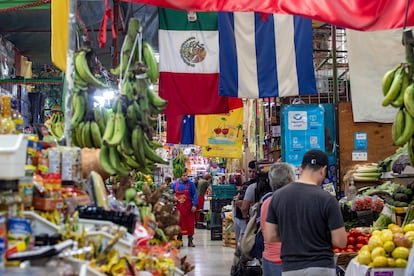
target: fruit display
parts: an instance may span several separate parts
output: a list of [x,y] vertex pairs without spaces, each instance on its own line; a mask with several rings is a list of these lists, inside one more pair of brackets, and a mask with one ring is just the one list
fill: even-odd
[[71,132],[72,144],[79,147],[98,148],[101,146],[102,135],[109,116],[109,110],[107,111],[100,107],[94,105],[95,100],[94,99],[95,90],[99,88],[108,88],[108,86],[99,79],[94,76],[89,65],[92,61],[94,57],[92,49],[85,47],[79,50],[75,55],[74,89],[73,90],[72,106],[73,112],[71,120]]
[[387,229],[379,230],[374,230],[371,234],[371,236],[368,241],[367,245],[362,246],[356,258],[358,263],[372,267],[399,267],[403,268],[406,267],[412,244],[414,237],[414,224],[408,224],[403,227],[392,223],[387,226]]
[[50,118],[44,122],[45,125],[48,129],[50,133],[54,136],[54,137],[58,142],[64,135],[64,115],[62,112],[58,111],[54,111],[53,113],[52,111]]
[[347,244],[345,248],[342,248],[334,247],[334,253],[335,253],[358,252],[364,245],[368,244],[368,241],[370,237],[370,232],[369,228],[352,228],[348,231],[347,236]]
[[181,152],[180,154],[175,157],[172,161],[173,171],[173,175],[175,178],[179,178],[182,176],[186,169],[186,161],[187,157]]
[[[390,105],[399,109],[395,115],[391,133],[392,139],[395,146],[403,146],[408,143],[408,154],[411,165],[414,165],[414,151],[412,137],[414,133],[414,84],[412,72],[412,67],[413,61],[408,57],[412,55],[407,55],[407,59],[406,62],[401,63],[385,73],[382,80],[382,86],[383,96],[382,105],[386,106]],[[410,48],[409,51],[413,51]]]
[[[108,174],[113,175],[127,176],[132,169],[150,174],[156,163],[161,164],[169,164],[154,151],[162,145],[153,140],[152,133],[153,126],[157,121],[156,116],[165,110],[167,102],[158,96],[158,94],[153,90],[152,81],[156,81],[158,74],[158,68],[156,63],[154,64],[155,59],[149,47],[144,47],[139,38],[141,34],[140,22],[133,18],[129,20],[128,33],[125,39],[122,56],[124,56],[129,53],[128,59],[122,64],[127,63],[126,67],[121,65],[110,72],[115,73],[119,73],[120,79],[120,90],[112,105],[112,112],[109,117],[103,134],[100,155],[101,165]],[[130,41],[134,42],[129,52],[125,50],[128,46]],[[142,48],[142,52],[136,51]]]

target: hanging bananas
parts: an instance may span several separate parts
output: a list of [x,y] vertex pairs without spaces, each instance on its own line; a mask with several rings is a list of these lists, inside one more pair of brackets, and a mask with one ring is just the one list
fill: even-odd
[[[128,30],[122,50],[122,65],[109,71],[113,74],[123,76],[120,80],[119,91],[112,104],[112,112],[105,121],[105,128],[102,134],[100,157],[102,166],[106,172],[112,175],[126,176],[132,171],[141,172],[150,175],[157,164],[169,164],[156,153],[156,149],[160,147],[159,143],[152,141],[152,133],[154,118],[166,109],[167,101],[158,96],[151,85],[158,80],[158,66],[151,47],[136,37],[141,34],[141,25],[137,19],[131,18],[128,24]],[[131,57],[130,67],[126,65]],[[135,49],[142,50],[141,54]],[[135,41],[139,45],[134,45]]]
[[172,161],[173,171],[173,176],[176,178],[180,178],[183,174],[185,172],[186,156],[181,152],[180,154],[175,157]]
[[53,112],[51,115],[51,116],[45,123],[49,131],[54,137],[55,139],[59,141],[64,135],[64,115],[60,112]]
[[412,76],[412,70],[411,65],[408,61],[407,63],[402,63],[385,73],[382,82],[382,86],[383,96],[382,105],[386,106],[390,105],[399,109],[396,114],[392,125],[391,136],[394,145],[401,147],[408,143],[409,143],[408,151],[412,165],[414,165],[414,155],[412,147],[414,131],[414,84]]

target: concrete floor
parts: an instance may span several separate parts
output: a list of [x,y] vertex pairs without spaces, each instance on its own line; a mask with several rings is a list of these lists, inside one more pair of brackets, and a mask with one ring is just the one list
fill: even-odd
[[229,247],[222,247],[222,240],[211,240],[210,230],[202,229],[195,229],[194,244],[197,246],[193,248],[187,248],[187,236],[182,237],[184,246],[180,250],[181,256],[187,255],[187,260],[191,263],[195,265],[195,270],[186,275],[191,276],[226,276],[230,275],[231,268],[233,261],[233,256],[236,249]]

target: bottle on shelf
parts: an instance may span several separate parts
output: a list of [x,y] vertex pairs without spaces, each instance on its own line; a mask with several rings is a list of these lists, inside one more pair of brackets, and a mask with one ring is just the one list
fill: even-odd
[[358,191],[357,190],[356,186],[355,186],[353,178],[351,178],[350,181],[347,193],[347,199],[349,200],[353,200],[356,196]]
[[23,133],[23,123],[24,125],[23,117],[19,111],[18,108],[18,103],[17,99],[13,98],[11,100],[11,113],[12,119],[15,125],[15,134],[18,134]]
[[1,125],[0,134],[10,134],[14,133],[15,129],[15,125],[13,119],[12,120],[11,107],[11,96],[9,95],[4,95],[1,97],[2,103]]

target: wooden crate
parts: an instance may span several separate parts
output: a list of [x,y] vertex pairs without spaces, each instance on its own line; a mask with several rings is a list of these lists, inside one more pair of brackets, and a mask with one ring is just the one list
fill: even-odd
[[229,219],[223,219],[222,222],[222,239],[223,247],[230,247],[234,248],[236,247],[236,243],[235,234],[233,227],[233,221]]

